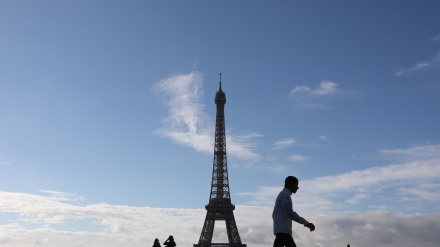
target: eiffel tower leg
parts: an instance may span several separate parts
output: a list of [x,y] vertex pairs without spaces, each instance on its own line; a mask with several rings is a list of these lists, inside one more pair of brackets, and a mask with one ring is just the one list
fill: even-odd
[[229,243],[236,244],[242,244],[241,241],[238,231],[238,230],[233,213],[232,214],[232,211],[227,213],[225,218],[226,226],[229,242]]
[[215,222],[216,216],[215,212],[212,212],[208,210],[206,216],[204,224],[200,238],[198,244],[193,246],[204,247],[210,246],[212,240]]

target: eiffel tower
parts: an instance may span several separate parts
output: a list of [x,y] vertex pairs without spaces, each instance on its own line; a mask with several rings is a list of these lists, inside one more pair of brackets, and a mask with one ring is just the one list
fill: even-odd
[[[197,247],[246,247],[246,244],[242,244],[237,227],[233,212],[235,206],[231,202],[229,187],[227,164],[226,145],[224,107],[226,103],[226,98],[225,94],[222,90],[221,77],[221,72],[220,77],[219,89],[216,94],[215,99],[216,109],[216,127],[215,132],[214,155],[212,180],[209,204],[205,206],[207,212],[202,232],[198,243],[192,246]],[[213,234],[215,222],[218,220],[225,221],[229,243],[212,243]]]

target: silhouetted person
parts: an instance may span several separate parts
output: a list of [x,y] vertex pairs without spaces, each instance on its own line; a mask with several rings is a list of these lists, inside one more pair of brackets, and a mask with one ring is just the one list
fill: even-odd
[[152,247],[161,247],[159,240],[156,238],[154,241],[154,243]]
[[314,224],[310,223],[306,220],[293,211],[292,206],[292,201],[291,197],[292,193],[296,193],[299,188],[299,182],[297,178],[292,176],[288,176],[285,180],[285,184],[283,190],[279,194],[276,199],[274,208],[272,216],[273,220],[273,231],[276,236],[273,247],[296,247],[295,243],[292,236],[292,221],[302,224],[310,229],[311,232],[315,230]]
[[347,247],[350,247],[350,244],[348,244]]
[[170,235],[168,239],[164,242],[164,245],[167,247],[172,247],[176,246],[176,242],[175,244],[174,239],[172,235]]

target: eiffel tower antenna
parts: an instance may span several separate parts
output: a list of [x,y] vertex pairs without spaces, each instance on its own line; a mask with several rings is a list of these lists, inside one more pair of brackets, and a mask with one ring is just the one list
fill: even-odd
[[222,74],[223,73],[219,73],[220,81],[219,83],[220,87],[219,85],[219,90],[223,89],[222,88],[222,76],[221,78]]
[[[226,141],[224,107],[226,103],[226,97],[221,87],[221,72],[220,77],[219,89],[216,94],[215,98],[216,110],[216,126],[215,131],[214,154],[213,168],[211,188],[209,203],[205,207],[207,212],[202,232],[198,244],[192,245],[195,247],[246,247],[246,244],[242,244],[237,227],[233,212],[236,206],[231,203],[227,165]],[[213,231],[214,231],[215,221],[225,221],[228,238],[229,243],[212,243]]]

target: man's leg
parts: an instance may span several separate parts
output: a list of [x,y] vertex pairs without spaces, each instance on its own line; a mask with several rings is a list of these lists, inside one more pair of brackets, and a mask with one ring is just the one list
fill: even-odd
[[290,234],[282,233],[277,233],[276,236],[273,246],[274,247],[296,247],[296,245],[291,235]]

